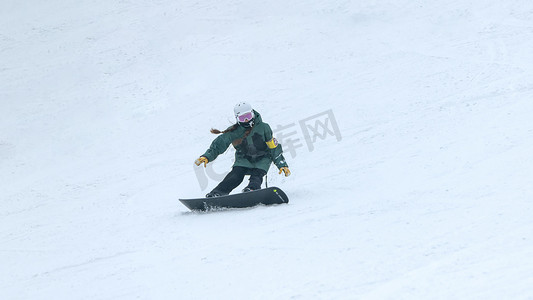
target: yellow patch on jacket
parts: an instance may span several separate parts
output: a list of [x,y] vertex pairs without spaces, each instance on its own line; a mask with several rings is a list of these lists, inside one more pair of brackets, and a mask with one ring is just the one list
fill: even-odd
[[278,141],[274,138],[270,139],[272,140],[266,142],[267,145],[269,149],[273,149],[277,147],[278,143]]

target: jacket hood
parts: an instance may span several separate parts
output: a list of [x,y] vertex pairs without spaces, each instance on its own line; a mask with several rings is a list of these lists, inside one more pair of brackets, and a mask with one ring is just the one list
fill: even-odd
[[254,114],[254,120],[255,124],[254,126],[258,124],[262,123],[262,118],[260,114],[261,113],[259,113],[255,110],[253,110]]

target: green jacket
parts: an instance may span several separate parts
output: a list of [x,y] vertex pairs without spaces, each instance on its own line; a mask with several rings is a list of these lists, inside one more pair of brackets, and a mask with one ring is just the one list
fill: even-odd
[[234,130],[222,134],[215,139],[209,148],[202,156],[206,157],[210,163],[218,157],[218,156],[226,151],[231,143],[236,148],[235,158],[235,162],[233,166],[237,166],[251,168],[258,168],[267,172],[272,162],[279,168],[288,166],[283,155],[282,146],[273,138],[272,131],[269,125],[263,122],[260,114],[254,110],[255,118],[255,123],[247,137],[238,145],[238,141],[245,135],[246,128],[239,126]]

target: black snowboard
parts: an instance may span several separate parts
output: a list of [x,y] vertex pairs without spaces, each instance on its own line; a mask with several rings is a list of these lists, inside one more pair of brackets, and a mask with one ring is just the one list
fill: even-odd
[[188,199],[178,199],[191,210],[196,211],[204,211],[228,208],[244,208],[251,207],[262,204],[265,205],[281,204],[290,202],[287,196],[280,188],[274,187],[267,188],[254,191],[217,197]]

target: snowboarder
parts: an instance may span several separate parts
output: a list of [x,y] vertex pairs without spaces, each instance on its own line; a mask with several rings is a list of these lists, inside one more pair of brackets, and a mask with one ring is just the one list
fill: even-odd
[[236,120],[235,124],[222,131],[215,129],[211,129],[211,133],[216,134],[222,134],[213,141],[208,150],[195,161],[196,166],[203,164],[205,168],[208,162],[212,162],[232,144],[236,148],[235,159],[232,169],[229,173],[206,197],[215,197],[229,194],[234,189],[243,181],[245,175],[250,175],[249,183],[242,191],[247,192],[260,189],[264,178],[272,162],[279,168],[279,174],[284,173],[285,177],[291,174],[283,155],[282,147],[273,136],[270,126],[262,121],[261,115],[257,111],[253,110],[250,104],[242,102],[234,106],[234,112]]

